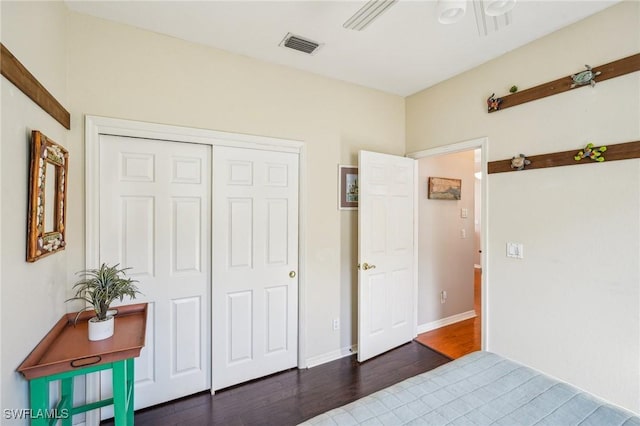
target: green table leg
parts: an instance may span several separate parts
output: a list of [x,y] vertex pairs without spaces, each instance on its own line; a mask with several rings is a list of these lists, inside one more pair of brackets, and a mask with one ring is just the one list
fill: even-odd
[[71,413],[73,408],[74,392],[73,393],[74,382],[74,377],[70,377],[61,379],[61,394],[64,401],[60,408],[61,409],[67,409],[68,417],[62,419],[62,426],[73,426],[72,417]]
[[131,403],[133,394],[132,389],[132,380],[129,380],[128,376],[132,376],[131,367],[129,367],[127,360],[113,362],[113,373],[112,371],[113,382],[114,422],[116,426],[129,426],[133,425],[133,409],[129,405],[127,400],[129,395],[131,398]]
[[[30,400],[32,416],[31,421],[31,426],[57,425],[61,419],[62,426],[73,426],[72,415],[83,413],[113,404],[114,408],[114,420],[116,426],[132,426],[134,422],[134,359],[130,358],[111,363],[87,367],[33,379],[30,380]],[[112,371],[113,397],[74,407],[74,377],[109,369]],[[61,381],[61,399],[53,410],[49,405],[49,383]],[[54,414],[61,417],[55,418],[47,418]],[[62,418],[63,413],[67,413],[67,418]]]
[[[48,409],[49,399],[49,384],[45,376],[40,378],[32,379],[30,382],[30,398],[31,408],[34,413],[36,413],[40,410],[43,412]],[[43,426],[48,424],[47,419],[42,416],[37,416],[31,419],[31,426]]]
[[130,358],[126,360],[127,380],[127,395],[128,399],[127,412],[127,425],[134,425],[134,358]]

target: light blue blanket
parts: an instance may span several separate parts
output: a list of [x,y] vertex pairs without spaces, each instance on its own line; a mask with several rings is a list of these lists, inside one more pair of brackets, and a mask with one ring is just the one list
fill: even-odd
[[338,425],[342,426],[357,425],[502,425],[506,426],[533,425],[568,426],[572,425],[597,426],[640,426],[640,418],[631,413],[606,403],[565,383],[560,382],[533,370],[489,352],[476,352],[430,371],[413,377],[342,407],[327,412],[307,421],[302,425]]

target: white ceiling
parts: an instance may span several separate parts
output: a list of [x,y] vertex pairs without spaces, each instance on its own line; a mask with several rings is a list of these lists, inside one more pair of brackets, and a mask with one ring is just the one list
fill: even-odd
[[[80,13],[96,16],[262,60],[312,72],[329,77],[404,96],[415,93],[597,12],[621,0],[519,0],[511,13],[512,23],[485,36],[479,36],[472,0],[468,1],[466,14],[461,22],[449,25],[440,24],[435,17],[436,0],[400,0],[363,31],[344,30],[342,24],[367,1],[298,0],[284,1],[134,1],[65,1],[69,8]],[[312,56],[278,46],[288,32],[322,43],[321,48]]]

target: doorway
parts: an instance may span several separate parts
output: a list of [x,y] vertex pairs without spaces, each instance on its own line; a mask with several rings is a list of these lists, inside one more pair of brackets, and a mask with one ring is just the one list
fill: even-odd
[[[483,348],[484,326],[482,319],[486,314],[486,310],[481,307],[486,305],[486,271],[482,274],[485,263],[485,251],[486,205],[486,179],[482,180],[486,167],[485,155],[487,140],[482,138],[408,155],[418,160],[419,178],[418,208],[419,212],[419,264],[417,341],[452,358]],[[459,179],[461,190],[460,199],[430,199],[428,184],[431,177]]]

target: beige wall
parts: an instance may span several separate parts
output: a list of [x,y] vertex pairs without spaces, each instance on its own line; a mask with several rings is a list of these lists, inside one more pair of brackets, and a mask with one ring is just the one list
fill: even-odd
[[[68,307],[63,301],[70,296],[75,272],[84,268],[84,114],[88,114],[299,140],[307,145],[306,181],[307,187],[305,264],[307,299],[307,357],[320,359],[344,352],[354,343],[355,301],[354,296],[356,254],[353,243],[356,233],[355,212],[340,212],[337,208],[337,164],[356,164],[358,150],[363,149],[399,154],[404,152],[404,98],[231,54],[133,28],[68,12],[62,3],[2,2],[3,41],[16,55],[71,112],[72,129],[69,133],[2,78],[2,182],[13,182],[2,190],[2,408],[28,408],[27,382],[13,371]],[[67,226],[68,249],[31,265],[24,262],[25,252],[28,153],[27,134],[37,128],[71,150]],[[28,326],[15,330],[15,321],[24,319],[28,311]],[[340,318],[341,330],[333,332],[332,319]]]
[[[74,119],[69,139],[70,150],[78,156],[84,155],[83,114],[88,114],[305,141],[307,149],[306,177],[307,185],[305,269],[305,282],[307,293],[307,356],[311,358],[325,355],[340,348],[349,348],[356,338],[352,333],[352,323],[356,317],[352,299],[355,274],[356,256],[352,243],[356,230],[355,213],[337,211],[337,164],[356,164],[358,150],[363,149],[399,154],[404,153],[404,99],[399,97],[236,55],[71,12],[69,20],[69,102]],[[74,177],[79,184],[71,192],[74,202],[69,207],[69,219],[82,225],[84,218],[83,174]],[[78,231],[70,241],[71,269],[82,269],[84,234]],[[332,318],[340,318],[341,329],[335,333],[332,329]]]
[[[487,283],[488,299],[487,348],[561,378],[634,411],[640,411],[640,269],[640,159],[599,164],[488,175],[488,222]],[[596,15],[413,96],[407,99],[407,151],[411,152],[480,137],[488,137],[488,160],[499,160],[523,153],[527,155],[577,149],[592,141],[598,145],[640,140],[640,76],[638,72],[568,92],[487,115],[485,100],[491,93],[505,94],[513,83],[524,89],[581,70],[584,64],[599,65],[640,52],[640,2],[626,1]],[[505,244],[509,241],[524,243],[524,260],[506,259]]]
[[[474,150],[418,159],[419,180],[418,205],[419,216],[418,279],[418,327],[474,310],[474,256],[475,252],[474,225],[475,206]],[[433,200],[427,198],[428,177],[448,177],[462,180],[461,200]],[[444,289],[448,296],[444,304],[441,303],[440,294]],[[467,209],[467,218],[460,217],[462,208]],[[461,238],[460,232],[464,229],[467,238]]]
[[[2,107],[0,152],[1,164],[2,198],[0,229],[1,267],[0,271],[1,339],[0,406],[3,410],[29,408],[27,383],[15,370],[34,347],[66,310],[65,303],[70,276],[68,268],[70,253],[66,251],[44,258],[34,263],[26,263],[26,238],[30,130],[39,130],[60,144],[67,146],[68,132],[64,128],[3,77],[0,82]],[[2,42],[63,105],[67,106],[66,32],[66,7],[61,3],[4,2],[0,3],[2,11]],[[82,157],[72,151],[70,161],[72,172],[81,166]],[[68,222],[68,236],[78,232],[83,228]],[[2,412],[2,424],[18,424],[19,422],[5,419]]]
[[[525,88],[580,70],[583,63],[601,64],[638,52],[640,18],[640,3],[627,2],[407,99],[336,81],[65,11],[61,3],[2,2],[2,41],[72,113],[72,129],[69,133],[2,78],[2,141],[0,149],[2,187],[0,288],[2,316],[2,408],[27,408],[27,384],[13,370],[67,308],[63,300],[70,295],[74,272],[84,268],[84,114],[98,115],[300,140],[307,144],[306,273],[309,342],[306,349],[309,357],[322,357],[353,344],[356,213],[336,210],[337,163],[355,164],[358,149],[401,154],[488,135],[490,160],[506,158],[519,153],[533,154],[579,148],[587,142],[614,143],[640,139],[640,75],[636,73],[489,115],[484,111],[484,101],[491,92],[505,93],[513,83]],[[488,348],[565,379],[638,412],[640,407],[639,337],[640,179],[639,160],[489,176],[489,276]],[[29,265],[24,260],[25,252],[28,151],[27,137],[30,129],[39,129],[69,148],[71,155],[67,236],[68,250]],[[503,257],[505,241],[519,241],[525,245],[525,259],[516,262]],[[330,321],[340,316],[342,330],[333,333]],[[15,328],[24,319],[29,326]]]

